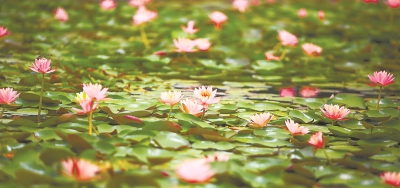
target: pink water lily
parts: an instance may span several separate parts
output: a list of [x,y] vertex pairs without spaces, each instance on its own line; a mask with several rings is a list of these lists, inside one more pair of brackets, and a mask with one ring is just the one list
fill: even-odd
[[54,17],[60,21],[60,22],[64,22],[68,21],[69,17],[67,12],[61,7],[59,7],[55,10],[54,15]]
[[2,26],[0,26],[0,38],[10,34],[10,33],[7,28],[6,28]]
[[100,170],[100,168],[96,165],[90,162],[83,159],[69,158],[69,159],[61,161],[63,175],[67,176],[68,177],[73,178],[79,181],[89,181],[97,178],[97,174]]
[[0,104],[9,104],[7,105],[12,104],[19,96],[21,94],[16,92],[18,91],[14,91],[13,88],[4,88],[0,89]]
[[385,71],[376,72],[376,70],[373,75],[368,75],[369,78],[372,83],[370,83],[367,85],[374,86],[378,85],[381,86],[386,86],[391,84],[395,82],[395,78],[392,74]]
[[114,0],[102,0],[100,3],[100,7],[104,10],[110,10],[114,9],[117,5]]
[[315,150],[322,148],[323,148],[324,144],[324,142],[323,133],[319,131],[319,132],[314,133],[309,139],[308,142],[309,144],[315,147]]
[[195,29],[194,26],[195,22],[192,20],[191,20],[187,23],[187,27],[186,28],[183,24],[181,27],[183,31],[189,34],[193,34],[197,32],[199,29]]
[[185,113],[195,115],[193,116],[198,116],[202,115],[203,111],[203,106],[199,104],[193,100],[188,98],[181,102],[181,106],[179,106],[180,110]]
[[167,105],[173,106],[178,103],[180,102],[180,101],[183,97],[182,93],[178,91],[172,91],[174,92],[168,91],[164,92],[162,92],[160,96],[161,100],[159,101]]
[[209,50],[211,46],[211,41],[210,43],[209,39],[205,38],[198,38],[200,39],[196,39],[195,42],[195,43],[197,47],[200,51],[207,51]]
[[139,25],[153,20],[157,18],[158,13],[153,11],[147,10],[146,7],[142,6],[137,10],[137,11],[133,17],[132,16],[133,21],[133,25]]
[[251,121],[249,125],[250,127],[257,128],[261,128],[266,126],[270,120],[274,118],[274,115],[273,115],[268,112],[269,113],[263,113],[255,114],[250,116]]
[[286,88],[284,88],[280,89],[280,96],[283,97],[295,97],[296,93],[295,95],[295,89],[290,87]]
[[217,89],[213,90],[212,91],[212,86],[208,86],[208,87],[203,86],[199,88],[195,88],[194,93],[198,103],[202,105],[206,109],[208,109],[209,105],[216,103],[217,103],[220,101],[221,97],[216,97],[216,95]]
[[129,3],[130,6],[135,7],[140,7],[144,6],[150,2],[152,0],[130,0]]
[[82,109],[75,108],[71,108],[79,115],[83,115],[88,114],[95,111],[97,108],[99,103],[94,103],[93,101],[87,100],[89,101],[83,101],[79,102],[80,105]]
[[323,21],[325,18],[325,12],[323,10],[319,10],[321,11],[318,11],[318,16],[321,21]]
[[321,54],[322,50],[322,48],[317,45],[310,43],[304,43],[302,46],[303,51],[307,54],[305,55],[312,56],[319,56]]
[[268,60],[274,60],[279,61],[280,59],[280,57],[272,55],[274,54],[270,52],[266,52],[265,55],[265,59]]
[[293,120],[289,119],[291,120],[286,120],[285,123],[287,129],[293,136],[296,135],[303,135],[309,133],[309,129],[303,126],[300,126],[297,122],[296,124]]
[[93,100],[103,101],[104,100],[108,100],[108,98],[106,98],[107,94],[106,93],[108,90],[108,88],[102,88],[102,85],[100,84],[94,84],[90,83],[88,84],[83,84],[83,90],[86,94],[87,96]]
[[284,30],[280,30],[278,33],[278,37],[281,42],[282,45],[285,46],[296,46],[298,42],[298,38],[294,35]]
[[194,52],[197,51],[193,48],[196,46],[196,42],[193,40],[186,38],[179,38],[177,39],[173,39],[174,44],[177,49],[174,51],[181,52]]
[[228,18],[224,13],[217,11],[214,12],[209,15],[209,16],[212,22],[214,22],[215,25],[217,30],[220,30],[221,29],[221,25],[226,22]]
[[344,120],[345,120],[345,118],[350,112],[350,110],[342,106],[341,108],[339,105],[325,104],[324,103],[324,108],[320,108],[320,109],[326,117],[335,121]]
[[386,184],[387,184],[398,187],[399,185],[400,187],[400,173],[398,172],[382,172],[380,176],[382,180],[384,180]]
[[48,60],[45,58],[37,58],[36,60],[35,58],[35,63],[32,63],[32,67],[30,67],[31,70],[36,72],[44,74],[49,73],[56,71],[55,69],[51,69],[50,64],[51,66],[51,60],[52,59]]
[[183,161],[179,164],[175,171],[179,178],[184,181],[191,183],[204,183],[209,181],[216,173],[214,170],[212,170],[210,165],[208,161],[204,159],[191,159]]
[[400,0],[386,0],[385,4],[392,8],[396,8],[400,7]]
[[232,4],[234,8],[235,8],[241,12],[245,12],[247,8],[248,8],[250,4],[249,5],[249,0],[233,0]]
[[309,98],[317,96],[319,92],[319,89],[315,87],[306,86],[304,87],[300,90],[300,94],[302,97]]
[[300,18],[305,18],[307,15],[307,10],[305,8],[301,8],[300,10],[299,8],[298,15]]
[[368,3],[372,3],[376,4],[380,1],[378,0],[363,0],[363,2]]

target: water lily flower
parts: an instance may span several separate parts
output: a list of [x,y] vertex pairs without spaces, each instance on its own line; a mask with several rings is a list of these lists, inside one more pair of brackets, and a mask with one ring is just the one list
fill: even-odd
[[323,21],[325,18],[325,14],[323,10],[319,10],[321,11],[318,11],[318,16],[321,21]]
[[295,97],[295,89],[290,87],[286,88],[284,88],[280,89],[280,96],[283,97]]
[[135,7],[141,7],[149,3],[151,0],[130,0],[129,3],[130,6]]
[[137,11],[133,17],[133,25],[139,25],[153,20],[157,18],[158,13],[153,11],[148,10],[143,6],[141,6]]
[[216,173],[216,172],[212,170],[210,165],[208,161],[204,159],[191,159],[183,161],[179,164],[175,171],[179,178],[184,181],[191,183],[201,183],[208,182]]
[[300,126],[297,122],[296,124],[293,120],[289,119],[291,120],[286,120],[285,123],[286,126],[288,131],[294,136],[295,135],[303,135],[309,133],[309,129],[303,126]]
[[86,93],[87,92],[81,92],[76,94],[77,96],[75,98],[78,103],[81,102],[87,101],[91,101],[92,99],[89,97],[88,96]]
[[173,106],[178,103],[179,103],[183,96],[181,92],[180,91],[176,91],[170,92],[172,91],[168,91],[166,92],[162,92],[160,96],[161,100],[159,101],[167,105]]
[[193,40],[186,38],[179,38],[177,39],[173,39],[174,44],[177,49],[174,51],[181,52],[194,52],[197,51],[193,48],[196,46],[196,42]]
[[35,59],[35,63],[32,63],[32,67],[30,67],[31,70],[36,72],[44,74],[49,73],[56,71],[57,70],[53,69],[51,70],[50,64],[51,66],[51,58],[50,60],[46,60],[48,59],[41,57],[43,58],[39,58]]
[[370,83],[367,85],[374,86],[378,85],[381,86],[386,86],[391,84],[395,82],[395,77],[391,74],[385,71],[376,72],[376,70],[373,75],[368,75],[368,76],[372,83]]
[[372,3],[376,4],[380,1],[378,0],[363,0],[365,4],[366,3]]
[[278,33],[278,37],[281,42],[282,45],[285,46],[296,46],[298,42],[298,38],[294,35],[284,30],[280,30]]
[[114,9],[117,5],[114,0],[102,0],[100,3],[101,8],[104,10],[110,10]]
[[3,88],[1,89],[0,90],[0,104],[7,105],[5,104],[9,105],[12,104],[19,96],[21,94],[16,92],[18,91],[14,91],[13,88]]
[[188,98],[181,102],[181,106],[179,106],[180,110],[185,113],[195,115],[193,116],[198,116],[202,115],[203,111],[203,106],[201,105],[194,101],[196,100],[188,99]]
[[345,118],[350,112],[350,110],[342,106],[341,108],[339,105],[325,104],[324,105],[324,109],[320,108],[320,109],[326,117],[335,121],[345,120]]
[[195,29],[194,26],[195,22],[192,20],[191,20],[187,23],[187,27],[186,28],[183,24],[181,27],[183,30],[185,32],[189,34],[193,34],[197,32],[199,29]]
[[60,21],[60,22],[64,22],[68,21],[69,17],[67,13],[63,8],[59,7],[58,7],[54,13],[54,17]]
[[274,54],[270,52],[266,52],[265,55],[265,59],[268,60],[274,60],[279,61],[280,59],[280,57],[272,55]]
[[0,26],[0,39],[2,37],[10,34],[10,32],[8,32],[8,29],[2,26]]
[[385,4],[386,2],[386,6],[387,5],[392,8],[396,8],[400,7],[400,0],[386,0]]
[[300,91],[300,95],[303,97],[308,98],[317,96],[319,92],[319,89],[315,87],[316,88],[309,87],[311,86],[307,86],[303,87]]
[[308,143],[313,146],[314,146],[316,150],[322,148],[323,148],[324,144],[324,142],[323,133],[321,131],[317,131],[319,132],[315,133],[309,138]]
[[79,181],[89,181],[96,178],[97,174],[100,170],[100,169],[97,165],[93,164],[90,162],[82,159],[70,158],[66,160],[62,160],[61,163],[63,168],[62,173],[66,176],[72,178],[73,178]]
[[212,86],[208,86],[208,87],[203,86],[200,88],[195,88],[194,93],[198,103],[202,105],[206,109],[208,109],[209,105],[212,104],[217,103],[220,101],[221,97],[215,97],[217,90],[218,89],[212,90]]
[[307,54],[305,55],[312,56],[319,56],[322,51],[322,48],[317,45],[310,43],[304,43],[302,46],[303,51]]
[[249,6],[249,0],[233,0],[232,5],[241,12],[242,12],[242,13],[246,11],[246,10]]
[[197,47],[200,51],[208,51],[211,46],[211,41],[210,43],[209,39],[205,38],[198,38],[200,39],[196,39],[195,42],[195,43]]
[[300,10],[299,8],[298,15],[300,18],[305,18],[307,15],[307,10],[305,8],[301,8]]
[[260,128],[265,127],[272,118],[274,118],[274,115],[273,115],[268,112],[269,113],[261,113],[255,114],[250,116],[251,121],[249,125],[251,127],[256,128]]
[[83,84],[83,90],[86,94],[87,96],[93,100],[103,101],[104,100],[108,100],[108,98],[106,98],[107,94],[106,93],[108,89],[109,88],[102,88],[102,85],[100,84],[94,84],[90,83],[88,84]]
[[78,115],[82,115],[89,114],[97,109],[99,103],[94,103],[94,102],[90,100],[85,100],[87,101],[83,101],[79,102],[79,103],[82,108],[82,111],[81,109],[73,108],[72,108]]
[[229,160],[229,155],[222,153],[214,153],[213,155],[209,155],[205,157],[206,161],[211,162],[219,161],[220,162],[224,162]]
[[383,172],[380,176],[385,182],[387,184],[392,185],[397,187],[400,186],[400,173],[398,172]]
[[214,12],[209,15],[209,16],[212,21],[212,23],[213,21],[215,25],[218,31],[219,30],[221,29],[221,24],[225,23],[226,22],[228,18],[224,13],[217,11]]

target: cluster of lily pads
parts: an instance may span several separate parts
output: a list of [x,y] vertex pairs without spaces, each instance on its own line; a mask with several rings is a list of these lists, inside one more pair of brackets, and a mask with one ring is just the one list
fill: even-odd
[[[385,71],[377,71],[367,76],[361,71],[349,78],[364,74],[365,80],[370,79],[369,86],[379,86],[378,96],[376,100],[357,94],[342,93],[337,90],[329,90],[327,85],[303,86],[297,98],[294,86],[278,82],[279,94],[270,93],[269,87],[263,83],[249,82],[224,82],[224,86],[182,80],[172,81],[132,71],[119,68],[118,57],[113,63],[105,62],[110,56],[99,55],[88,58],[93,65],[87,66],[78,64],[74,67],[56,58],[56,70],[50,67],[52,60],[39,56],[29,69],[34,72],[27,76],[20,73],[28,70],[27,66],[6,61],[1,65],[4,71],[0,76],[6,88],[0,89],[0,103],[3,107],[0,117],[0,186],[13,187],[45,186],[52,187],[234,187],[294,187],[299,186],[380,187],[400,185],[399,159],[400,153],[398,146],[400,107],[397,98],[383,93],[383,88],[396,82],[394,75]],[[263,67],[267,74],[280,74],[276,70],[288,71],[292,60],[300,73],[302,67],[313,66],[318,67],[322,48],[311,43],[303,43],[302,49],[308,57],[303,62],[293,60],[297,55],[295,47],[300,39],[282,28],[278,30],[278,44],[274,46],[264,46],[267,52],[258,52],[265,60],[249,67],[238,65],[233,72],[218,62],[230,50],[218,43],[226,42],[234,46],[230,39],[221,37],[231,29],[227,19],[238,15],[242,21],[265,5],[274,6],[279,2],[268,0],[264,2],[256,0],[234,0],[230,5],[209,2],[211,7],[234,7],[234,12],[216,10],[208,15],[216,27],[216,31],[203,24],[199,29],[195,28],[193,18],[184,21],[188,26],[181,26],[183,33],[173,34],[175,49],[166,51],[166,46],[156,47],[155,29],[150,26],[144,30],[144,24],[159,18],[168,23],[169,17],[157,17],[159,13],[146,9],[152,5],[149,0],[129,0],[129,6],[138,8],[132,19],[132,27],[139,27],[138,38],[128,41],[142,41],[136,47],[143,45],[142,58],[130,59],[148,70],[176,70],[182,75],[200,72],[205,75],[190,77],[206,80],[241,77],[250,73],[246,71]],[[96,18],[88,12],[88,17],[93,20],[112,17],[108,24],[112,25],[131,11],[111,0],[102,0],[99,4],[87,6],[93,11],[103,10]],[[0,49],[18,49],[16,39],[5,39],[14,35],[5,28],[0,26],[0,37],[4,37],[4,45]],[[54,13],[54,18],[60,21],[60,31],[68,27],[69,13],[59,6]],[[318,10],[319,24],[325,24],[333,20],[329,11]],[[307,22],[307,8],[295,8],[293,14]],[[194,33],[207,30],[206,35],[213,39],[213,47],[207,38],[195,38]],[[80,50],[71,48],[69,61],[79,57]],[[397,0],[384,1],[390,8],[397,8],[400,4]],[[273,85],[274,76],[256,77]],[[376,94],[373,90],[356,85],[372,97]],[[297,83],[307,83],[309,77],[291,79]],[[80,29],[87,27],[87,22],[83,21],[75,26]],[[258,17],[254,16],[246,20],[256,25]],[[247,31],[245,35],[257,38],[257,32]],[[320,91],[331,97],[315,98]],[[373,69],[396,70],[396,65],[387,69],[378,66]],[[87,45],[81,54],[92,53]],[[117,53],[124,54],[128,49],[118,48]],[[95,35],[100,38],[106,36],[101,30]],[[40,34],[35,40],[47,41]],[[47,44],[38,44],[40,48],[50,48]],[[69,12],[73,17],[78,14],[70,8]],[[324,54],[331,47],[325,43]],[[231,65],[240,64],[240,60],[235,59]],[[378,3],[378,1],[365,0],[364,3]],[[281,57],[272,55],[280,51]],[[178,24],[170,24],[173,29]],[[44,75],[52,73],[48,79]],[[180,5],[171,3],[175,8]],[[200,65],[211,69],[202,69]],[[104,29],[102,25],[95,26]]]

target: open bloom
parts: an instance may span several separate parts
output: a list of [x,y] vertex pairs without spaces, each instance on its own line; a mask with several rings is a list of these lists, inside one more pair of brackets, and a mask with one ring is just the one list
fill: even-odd
[[189,34],[193,34],[197,32],[198,30],[199,29],[195,29],[194,26],[195,22],[192,20],[191,20],[187,23],[187,27],[186,28],[183,24],[181,27],[183,30],[185,32]]
[[147,10],[146,7],[142,6],[141,5],[133,17],[133,25],[139,25],[143,23],[148,22],[157,18],[158,13],[153,11]]
[[309,129],[303,126],[301,126],[297,123],[296,123],[292,120],[286,120],[285,122],[287,129],[293,136],[296,135],[303,135],[309,133]]
[[10,32],[8,32],[8,29],[4,27],[0,26],[0,39],[2,37],[10,34]]
[[55,70],[56,69],[49,70],[51,69],[50,64],[51,64],[51,60],[52,59],[48,60],[45,58],[37,58],[36,60],[35,58],[35,63],[32,63],[32,67],[30,67],[30,69],[36,72],[44,74],[54,72]]
[[107,94],[106,93],[108,89],[109,88],[102,88],[102,85],[100,84],[94,84],[91,83],[87,84],[83,84],[83,90],[86,94],[87,96],[93,100],[97,100],[100,101],[104,100],[108,100],[108,98],[106,98]]
[[218,31],[219,30],[221,29],[221,24],[225,23],[226,22],[228,18],[224,13],[217,11],[214,12],[209,15],[209,16],[212,21],[212,23],[213,21],[215,25]]
[[229,156],[227,154],[221,153],[214,153],[213,155],[209,155],[205,157],[206,161],[211,162],[219,161],[220,162],[228,161],[229,160]]
[[245,12],[246,10],[249,6],[249,0],[234,0],[232,3],[233,6],[241,12]]
[[319,149],[323,147],[324,146],[324,142],[323,133],[319,131],[320,132],[315,133],[309,138],[308,143],[313,146],[316,148],[314,149]]
[[334,120],[345,120],[345,118],[350,112],[350,110],[342,106],[343,107],[339,107],[339,105],[335,105],[329,104],[331,105],[325,104],[324,107],[324,109],[320,108],[320,109],[324,114],[327,118]]
[[210,46],[211,48],[211,42],[206,38],[198,38],[200,39],[196,39],[195,42],[196,45],[198,49],[202,51],[206,51],[209,50]]
[[79,115],[89,114],[92,110],[92,112],[96,110],[98,106],[99,103],[94,103],[96,102],[89,100],[85,100],[87,101],[80,101],[79,103],[82,108],[82,111],[81,109],[73,108],[72,109]]
[[322,48],[314,44],[310,43],[304,43],[302,46],[303,51],[307,54],[305,55],[312,56],[319,56],[322,51]]
[[114,0],[104,0],[100,2],[100,5],[103,10],[110,10],[114,9],[117,5]]
[[386,0],[385,4],[386,2],[386,6],[387,5],[392,8],[396,8],[400,7],[400,0]]
[[195,97],[197,98],[197,102],[202,105],[206,109],[208,109],[209,105],[212,104],[217,103],[220,101],[221,97],[215,97],[217,90],[218,89],[212,90],[212,86],[207,87],[203,86],[200,88],[195,88],[194,93]]
[[368,75],[369,79],[374,83],[370,83],[367,85],[374,86],[378,85],[381,86],[386,86],[391,84],[395,82],[395,77],[391,74],[385,71],[376,72],[375,70],[374,75]]
[[295,95],[295,90],[296,89],[290,87],[286,88],[280,89],[280,96],[283,97],[294,97]]
[[319,10],[321,11],[318,11],[318,16],[321,21],[323,21],[325,18],[325,14],[323,10]]
[[319,92],[319,89],[318,88],[314,88],[307,86],[303,87],[300,91],[300,95],[303,97],[308,98],[317,96]]
[[385,182],[387,184],[395,186],[400,186],[400,173],[396,172],[383,172],[380,176]]
[[305,8],[301,8],[300,10],[299,8],[298,15],[300,18],[305,18],[307,15],[307,10]]
[[9,104],[13,103],[19,96],[21,94],[16,92],[18,91],[15,91],[11,88],[3,88],[1,89],[0,90],[0,104]]
[[203,183],[209,181],[216,173],[216,172],[212,170],[210,165],[208,161],[204,159],[190,159],[180,163],[176,169],[176,173],[181,180],[191,183]]
[[63,160],[61,161],[62,167],[63,167],[62,172],[65,176],[69,177],[74,178],[79,181],[88,181],[93,179],[96,178],[97,173],[100,171],[99,167],[95,165],[88,161],[82,159],[70,158],[71,159]]
[[54,13],[54,17],[60,21],[61,22],[66,22],[69,18],[68,14],[67,13],[63,8],[59,7],[58,7]]
[[159,101],[167,105],[173,106],[178,103],[179,103],[183,96],[181,92],[177,91],[172,91],[174,92],[169,91],[165,92],[162,92],[160,98],[162,99]]
[[266,52],[265,55],[265,59],[268,60],[275,60],[279,61],[281,59],[279,58],[281,57],[275,56],[271,53],[270,52]]
[[193,100],[186,98],[182,103],[181,101],[181,106],[179,106],[180,110],[185,113],[195,115],[193,116],[198,116],[202,115],[203,111],[203,106],[199,104]]
[[193,40],[186,38],[179,38],[177,39],[173,39],[174,44],[177,49],[176,51],[179,52],[192,52],[197,51],[193,48],[196,46],[196,42]]
[[375,4],[379,2],[379,0],[362,0],[366,3],[375,3]]
[[269,113],[263,113],[255,114],[251,116],[250,117],[251,121],[249,125],[251,127],[257,128],[261,128],[267,125],[267,123],[275,116]]
[[130,6],[135,7],[141,7],[145,5],[151,1],[152,0],[130,0],[129,3]]
[[294,35],[284,30],[280,30],[278,33],[278,37],[281,42],[282,45],[285,46],[296,46],[298,42],[298,38]]

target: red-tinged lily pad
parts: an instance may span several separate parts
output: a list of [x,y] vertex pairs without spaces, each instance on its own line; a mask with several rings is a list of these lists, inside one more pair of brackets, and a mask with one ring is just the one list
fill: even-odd
[[142,125],[144,124],[143,121],[138,118],[134,116],[128,115],[111,115],[111,116],[117,123],[121,125],[123,124],[127,125],[125,124],[138,124]]

